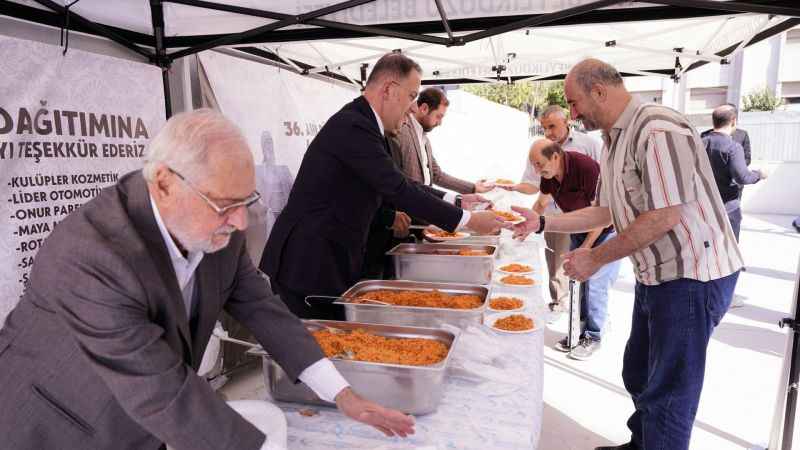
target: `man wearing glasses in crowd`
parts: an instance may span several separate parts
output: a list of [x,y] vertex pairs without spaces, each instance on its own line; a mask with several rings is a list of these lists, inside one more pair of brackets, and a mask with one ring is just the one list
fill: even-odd
[[274,421],[255,427],[232,408],[196,373],[218,317],[223,309],[246,327],[294,380],[302,380],[322,398],[334,402],[347,416],[371,425],[388,435],[413,433],[413,418],[360,398],[354,393],[295,315],[272,293],[265,277],[254,267],[246,250],[243,231],[247,226],[247,207],[257,202],[253,159],[242,134],[233,123],[209,109],[175,115],[151,141],[144,170],[129,173],[60,223],[38,253],[26,291],[0,331],[0,425],[4,450],[57,448],[155,450],[167,444],[174,450],[285,449],[285,419],[276,407],[260,401],[260,409]]

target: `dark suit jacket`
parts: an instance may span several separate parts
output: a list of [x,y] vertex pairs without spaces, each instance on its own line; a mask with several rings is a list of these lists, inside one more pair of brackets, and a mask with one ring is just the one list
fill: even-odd
[[[411,179],[420,183],[424,182],[423,168],[420,156],[419,139],[411,120],[417,120],[410,114],[408,118],[402,126],[397,136],[390,137],[389,141],[392,157],[395,162],[404,174]],[[475,193],[475,184],[452,176],[444,172],[438,164],[434,156],[427,136],[423,136],[424,145],[431,177],[431,183],[463,194]]]
[[462,210],[441,200],[442,191],[431,191],[406,179],[391,159],[385,138],[381,134],[375,115],[364,97],[360,97],[345,106],[328,120],[310,145],[303,159],[287,204],[278,218],[269,238],[260,265],[263,271],[283,286],[297,293],[320,295],[339,295],[359,279],[369,227],[382,202],[388,203],[397,209],[425,219],[447,230],[455,230],[462,216]]
[[318,346],[284,304],[270,293],[268,283],[250,262],[242,233],[235,233],[226,249],[205,256],[196,271],[195,301],[191,323],[187,317],[168,251],[156,224],[143,175],[138,171],[124,176],[117,185],[109,187],[58,225],[38,253],[25,294],[0,331],[0,430],[3,449],[72,449],[155,450],[164,442],[179,450],[259,449],[264,435],[232,410],[196,372],[218,315],[223,308],[252,331],[256,337],[293,378],[323,356]]

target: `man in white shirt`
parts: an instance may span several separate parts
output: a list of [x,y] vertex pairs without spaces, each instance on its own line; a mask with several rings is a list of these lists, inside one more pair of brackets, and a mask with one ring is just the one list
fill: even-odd
[[[557,143],[566,151],[572,151],[584,154],[599,162],[603,146],[602,140],[570,128],[568,120],[568,114],[560,105],[550,105],[540,113],[539,119],[547,139]],[[555,312],[563,312],[566,306],[564,300],[568,295],[568,280],[564,273],[562,255],[570,251],[570,234],[545,232],[544,237],[547,247],[552,251],[545,251],[545,257],[549,274],[549,286],[551,298],[550,309]],[[539,193],[541,177],[534,168],[531,160],[533,148],[529,152],[521,182],[510,187],[500,186],[502,188],[530,195],[538,193],[539,197],[534,207],[538,214],[555,215],[561,212],[552,200],[551,196]]]
[[250,260],[242,231],[247,227],[247,208],[258,201],[252,156],[243,135],[233,123],[212,110],[199,110],[174,116],[150,142],[145,169],[130,173],[59,223],[38,253],[25,294],[0,331],[0,404],[0,433],[4,438],[3,449],[80,448],[126,450],[157,450],[165,443],[174,449],[209,450],[227,449],[276,450],[285,447],[279,436],[266,436],[227,405],[196,372],[222,308],[245,326],[293,379],[303,381],[323,399],[333,402],[350,418],[369,424],[389,436],[413,434],[413,418],[358,397],[297,318],[291,314]]

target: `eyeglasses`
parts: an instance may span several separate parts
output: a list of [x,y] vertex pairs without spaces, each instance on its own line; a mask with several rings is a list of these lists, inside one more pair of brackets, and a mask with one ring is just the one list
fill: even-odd
[[217,205],[214,201],[204,194],[191,183],[181,174],[173,169],[169,168],[169,170],[185,183],[189,188],[199,196],[222,218],[232,211],[242,207],[248,208],[261,200],[261,194],[257,191],[253,191],[247,198],[222,207]]

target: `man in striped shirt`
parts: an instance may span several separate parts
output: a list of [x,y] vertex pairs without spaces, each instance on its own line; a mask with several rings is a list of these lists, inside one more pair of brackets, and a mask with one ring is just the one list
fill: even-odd
[[637,279],[631,332],[624,355],[623,380],[636,408],[628,422],[632,435],[630,442],[617,447],[597,447],[601,449],[687,449],[702,387],[708,339],[730,304],[742,259],[717,188],[709,161],[700,137],[684,116],[665,106],[640,103],[628,93],[618,72],[611,65],[589,58],[576,65],[565,79],[565,93],[573,118],[582,120],[587,129],[602,129],[606,147],[601,162],[601,174],[595,206],[546,219],[524,208],[513,208],[527,217],[527,221],[515,227],[515,235],[522,237],[532,232],[551,231],[574,233],[614,224],[618,236],[593,249],[577,249],[565,256],[565,272],[572,278],[582,282],[604,265],[626,256],[632,259]]

